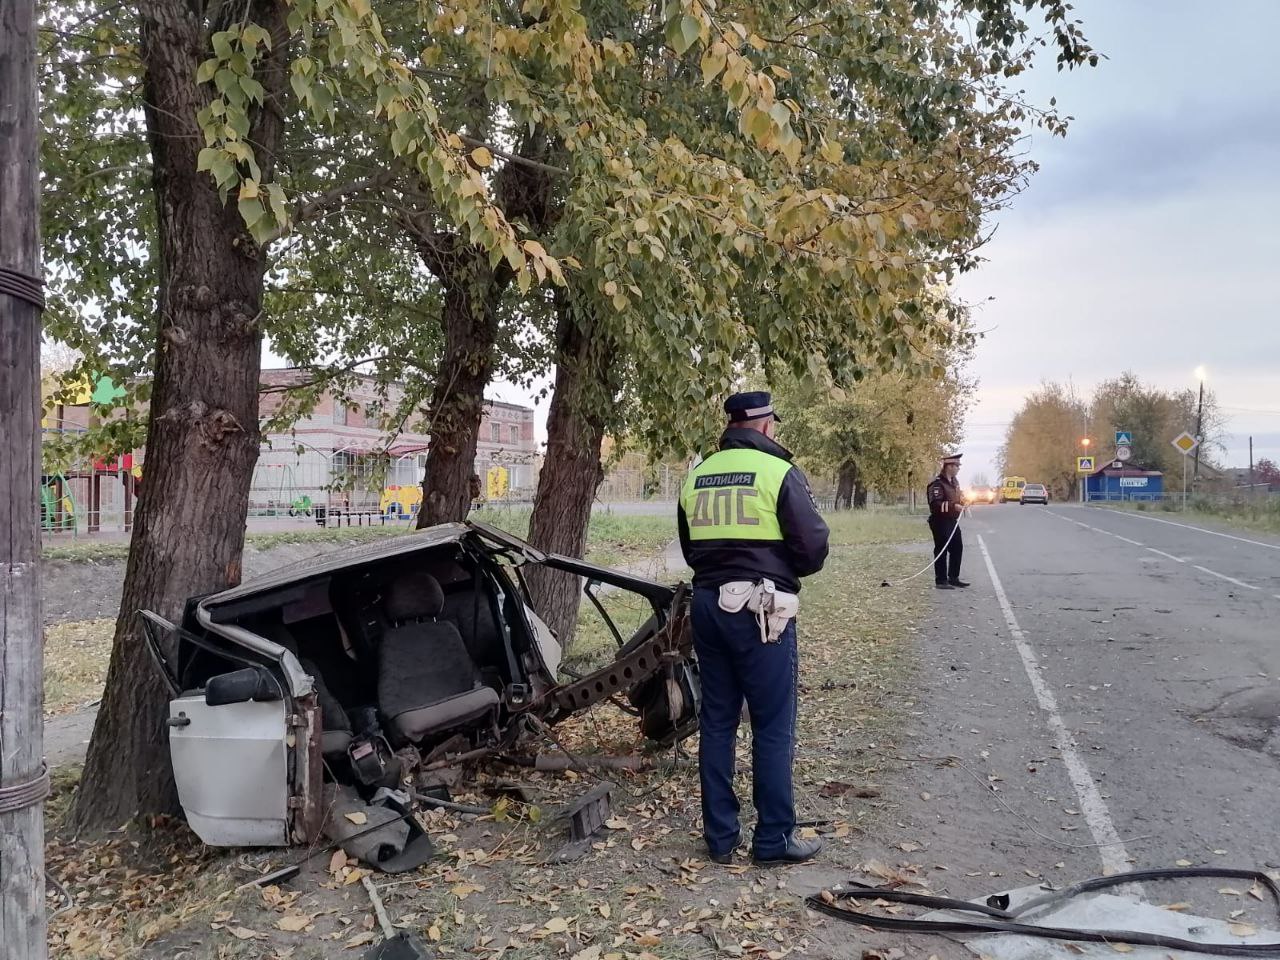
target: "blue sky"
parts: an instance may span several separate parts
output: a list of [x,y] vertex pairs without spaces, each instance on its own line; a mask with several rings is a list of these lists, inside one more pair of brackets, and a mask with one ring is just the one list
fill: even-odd
[[1130,369],[1149,382],[1172,389],[1194,385],[1193,369],[1202,364],[1228,418],[1227,462],[1247,465],[1248,437],[1253,434],[1256,455],[1280,460],[1280,317],[1275,305],[1280,258],[1280,76],[1273,44],[1280,33],[1280,2],[1232,0],[1211,4],[1189,0],[1077,0],[1075,6],[1092,44],[1108,58],[1094,69],[1058,74],[1050,61],[1024,77],[1028,96],[1041,103],[1056,95],[1061,108],[1076,118],[1066,139],[1034,136],[1029,151],[1042,166],[1027,191],[999,216],[996,236],[984,251],[987,263],[958,282],[958,293],[975,305],[976,324],[985,332],[970,372],[980,380],[976,403],[965,426],[966,471],[995,477],[994,456],[1007,423],[1025,395],[1044,379],[1072,382],[1085,396],[1098,381]]

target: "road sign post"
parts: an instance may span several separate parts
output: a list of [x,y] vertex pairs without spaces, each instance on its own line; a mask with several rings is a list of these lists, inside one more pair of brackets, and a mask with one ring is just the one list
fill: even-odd
[[1087,501],[1086,492],[1086,476],[1094,471],[1094,457],[1090,456],[1079,456],[1077,459],[1076,473],[1080,476],[1080,502],[1083,503]]
[[1187,508],[1187,459],[1199,447],[1199,438],[1185,431],[1171,441],[1172,445],[1183,454],[1183,481],[1182,504],[1183,513]]

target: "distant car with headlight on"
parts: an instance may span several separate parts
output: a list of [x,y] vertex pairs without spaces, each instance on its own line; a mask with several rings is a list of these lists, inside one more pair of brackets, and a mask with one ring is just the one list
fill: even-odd
[[966,503],[971,504],[990,504],[995,502],[996,497],[996,493],[994,489],[988,486],[977,486],[968,488],[965,492]]

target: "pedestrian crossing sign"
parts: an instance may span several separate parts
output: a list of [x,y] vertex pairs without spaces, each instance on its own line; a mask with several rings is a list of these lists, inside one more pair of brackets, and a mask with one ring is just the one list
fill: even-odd
[[1131,431],[1121,431],[1117,430],[1115,433],[1115,443],[1117,447],[1122,446],[1132,446],[1133,440],[1133,435]]
[[1091,474],[1094,470],[1094,458],[1090,456],[1077,457],[1077,474]]

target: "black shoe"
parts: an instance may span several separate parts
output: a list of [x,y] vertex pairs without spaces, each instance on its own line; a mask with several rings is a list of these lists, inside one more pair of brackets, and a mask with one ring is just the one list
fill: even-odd
[[759,866],[767,866],[797,864],[811,860],[821,852],[825,845],[821,838],[803,839],[794,831],[788,838],[786,846],[779,854],[771,857],[763,858],[757,855],[753,855],[753,862]]
[[969,583],[956,578],[947,580],[950,587],[957,588],[965,588],[971,585]]
[[736,852],[741,848],[741,839],[726,852],[717,854],[715,853],[709,853],[709,857],[712,862],[718,864],[725,865],[731,864],[734,860]]
[[955,589],[954,588],[951,583],[945,582],[936,582],[935,585],[936,589],[945,590]]

